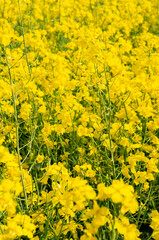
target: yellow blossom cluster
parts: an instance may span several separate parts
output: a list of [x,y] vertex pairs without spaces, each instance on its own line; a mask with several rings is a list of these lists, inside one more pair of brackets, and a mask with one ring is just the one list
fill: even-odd
[[150,227],[151,225],[151,227],[154,231],[152,235],[152,236],[155,240],[159,239],[159,214],[157,210],[153,210],[151,213],[151,215],[152,221]]
[[138,209],[138,203],[135,196],[133,187],[131,185],[127,184],[124,183],[122,179],[118,180],[113,180],[112,185],[108,187],[105,187],[103,183],[98,184],[98,196],[99,200],[103,200],[106,198],[111,198],[114,203],[122,203],[121,213],[124,214],[128,211],[132,212],[130,213],[135,213]]

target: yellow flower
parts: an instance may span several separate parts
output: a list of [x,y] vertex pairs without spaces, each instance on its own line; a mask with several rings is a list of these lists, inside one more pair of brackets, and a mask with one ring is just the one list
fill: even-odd
[[157,210],[153,210],[150,215],[152,219],[152,221],[150,227],[154,230],[152,236],[155,240],[158,240],[159,238],[159,214]]
[[120,219],[115,218],[115,227],[118,231],[120,234],[124,235],[124,239],[127,240],[138,240],[141,239],[137,237],[141,234],[140,233],[139,231],[136,227],[135,224],[130,224],[128,219],[126,217],[122,216],[120,216]]
[[38,155],[36,160],[37,160],[38,163],[40,163],[44,160],[44,156],[42,155]]

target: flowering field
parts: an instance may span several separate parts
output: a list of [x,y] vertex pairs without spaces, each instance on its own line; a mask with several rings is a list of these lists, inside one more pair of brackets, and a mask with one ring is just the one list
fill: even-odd
[[158,173],[159,145],[159,0],[153,0],[14,0],[0,0],[0,240],[97,240],[159,240],[159,192],[158,187],[159,177]]

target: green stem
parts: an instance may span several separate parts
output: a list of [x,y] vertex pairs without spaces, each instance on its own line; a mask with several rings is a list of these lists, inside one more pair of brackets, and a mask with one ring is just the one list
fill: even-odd
[[24,27],[21,13],[20,4],[19,0],[18,0],[18,4],[20,17],[22,30],[23,41],[24,45],[25,52],[27,65],[28,67],[30,79],[31,79],[31,69],[29,63],[28,57],[26,44],[24,31]]
[[104,64],[104,70],[106,82],[106,88],[108,96],[108,118],[106,112],[107,111],[104,111],[106,123],[107,124],[108,134],[110,146],[111,158],[113,169],[113,177],[115,180],[116,176],[115,169],[114,156],[113,147],[111,135],[111,114],[112,110],[111,101],[110,95],[109,84],[107,77],[106,70],[106,68]]
[[[19,139],[19,126],[17,112],[16,104],[16,100],[17,96],[15,96],[15,93],[13,88],[12,89],[12,95],[14,107],[14,113],[15,121],[16,137],[16,145],[18,157],[19,168],[21,173],[21,178],[23,189],[25,199],[25,203],[27,211],[28,211],[28,210],[27,193],[26,193],[24,181],[22,173],[22,166],[20,158],[20,154]],[[12,80],[10,68],[7,56],[6,54],[5,47],[3,47],[4,52],[8,69],[10,81],[10,85],[13,87],[13,82]]]

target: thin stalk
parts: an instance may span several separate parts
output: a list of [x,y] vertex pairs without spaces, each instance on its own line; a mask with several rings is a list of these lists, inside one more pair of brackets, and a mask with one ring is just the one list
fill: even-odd
[[18,5],[20,17],[21,25],[22,29],[22,33],[24,46],[26,58],[26,60],[28,68],[30,78],[31,80],[31,69],[29,63],[28,57],[26,44],[24,31],[24,27],[22,18],[20,4],[19,0],[18,1]]
[[[142,221],[139,225],[140,216],[142,215],[142,210],[148,201],[149,201],[151,193],[152,188],[150,185],[150,190],[149,190],[147,198],[143,206],[141,206],[140,206],[138,215],[136,223],[136,227],[137,225],[140,229],[142,223],[144,219],[143,220],[144,216],[142,217]],[[140,197],[142,193],[141,192],[141,186],[140,189]],[[144,214],[145,216],[145,211]],[[141,203],[139,204],[141,205]]]
[[115,219],[113,219],[112,225],[112,229],[111,234],[112,232],[111,239],[112,240],[116,240],[116,232],[114,227],[115,225]]
[[10,84],[12,87],[12,95],[14,107],[14,115],[15,121],[16,137],[16,145],[18,157],[19,168],[21,173],[21,178],[23,189],[25,199],[25,203],[27,211],[28,211],[28,210],[27,193],[26,193],[24,181],[22,173],[22,169],[20,157],[20,153],[19,138],[19,126],[17,113],[16,102],[16,98],[15,93],[13,88],[13,84],[10,68],[8,60],[5,49],[5,47],[3,48],[6,60],[6,61],[8,68],[9,76],[10,80]]
[[[113,167],[113,177],[116,178],[115,168],[114,159],[113,145],[112,145],[111,130],[110,132],[111,128],[111,114],[112,110],[111,103],[110,92],[109,87],[109,83],[107,77],[105,64],[104,66],[104,70],[106,82],[107,91],[108,95],[108,102],[109,106],[108,104],[109,109],[108,122],[108,133],[110,145],[111,157],[111,159]],[[107,118],[106,119],[107,121]]]

